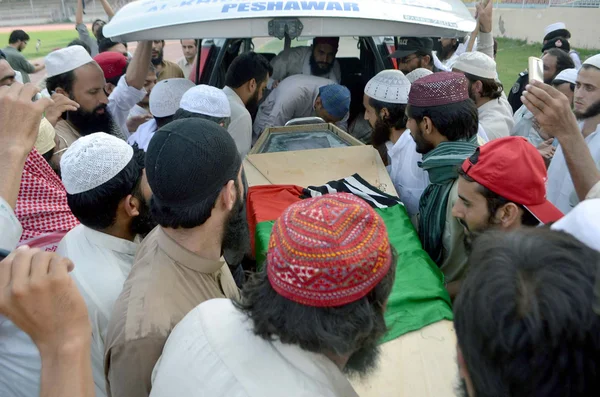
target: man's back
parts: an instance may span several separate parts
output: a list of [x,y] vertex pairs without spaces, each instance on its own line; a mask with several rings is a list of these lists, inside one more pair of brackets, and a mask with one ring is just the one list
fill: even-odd
[[209,261],[181,247],[163,231],[162,227],[156,227],[146,238],[138,250],[133,268],[114,307],[107,334],[104,369],[107,382],[107,395],[117,397],[148,396],[151,388],[151,375],[155,364],[161,354],[165,342],[171,331],[184,316],[197,305],[208,299],[225,297],[238,298],[238,290],[226,263],[219,261]]
[[175,396],[193,397],[198,396],[225,397],[252,396],[273,397],[285,395],[290,397],[305,396],[349,397],[357,396],[347,379],[333,362],[323,355],[303,350],[297,345],[265,340],[254,334],[252,320],[233,306],[231,300],[215,299],[198,306],[188,314],[172,332],[153,374],[152,397]]
[[35,68],[22,54],[22,53],[13,47],[8,46],[3,49],[4,53],[8,62],[14,70],[22,73],[23,83],[29,83],[30,81],[29,73],[34,73]]
[[314,115],[314,104],[319,92],[319,88],[326,85],[335,84],[332,80],[308,75],[303,75],[299,74],[287,78],[281,82],[278,86],[267,98],[260,107],[254,123],[254,135],[259,136],[267,127],[282,126],[292,119],[302,117],[309,117]]

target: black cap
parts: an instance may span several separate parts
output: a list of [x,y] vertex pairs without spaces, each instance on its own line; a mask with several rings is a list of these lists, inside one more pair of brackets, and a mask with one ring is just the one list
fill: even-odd
[[568,53],[570,50],[570,45],[567,39],[563,37],[555,37],[544,44],[542,48],[542,53],[552,48],[556,48],[564,51]]
[[213,200],[229,180],[236,180],[241,167],[241,159],[234,141],[226,129],[211,121],[197,118],[189,118],[171,122],[156,132],[149,145],[146,155],[146,169],[148,182],[153,192],[153,200],[162,206],[175,207],[179,208],[194,205],[205,204],[212,207],[215,202],[205,202],[209,199]]
[[390,55],[390,58],[396,58],[400,59],[412,54],[418,51],[426,51],[431,52],[433,48],[433,41],[431,38],[409,37],[400,37],[397,41],[398,43],[395,52]]

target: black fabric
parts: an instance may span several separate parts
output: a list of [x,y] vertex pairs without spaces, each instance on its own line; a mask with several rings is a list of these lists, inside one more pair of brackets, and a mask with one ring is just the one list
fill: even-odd
[[337,193],[351,193],[365,200],[372,208],[383,208],[390,207],[395,205],[402,204],[398,198],[387,194],[378,189],[367,182],[356,173],[350,177],[335,181],[328,182],[327,184],[320,186],[310,186],[303,190],[302,199],[321,196],[326,194]]
[[521,98],[523,92],[528,82],[529,77],[528,74],[528,70],[520,73],[517,80],[510,91],[507,99],[512,108],[514,114],[523,104]]
[[566,52],[569,53],[570,49],[570,45],[567,39],[563,37],[556,37],[550,40],[549,40],[543,45],[542,49],[542,53],[552,48],[557,48]]
[[231,180],[237,180],[237,176],[241,166],[241,160],[234,141],[228,132],[222,127],[211,121],[195,118],[190,118],[171,122],[157,131],[150,142],[146,155],[146,170],[149,183],[153,193],[153,197],[160,205],[180,208],[201,203],[206,199],[214,196]]

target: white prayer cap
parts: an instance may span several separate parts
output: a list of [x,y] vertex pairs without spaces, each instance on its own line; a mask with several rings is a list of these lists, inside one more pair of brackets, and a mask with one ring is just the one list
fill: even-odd
[[186,92],[180,102],[180,108],[190,112],[214,117],[216,118],[231,117],[231,110],[228,98],[222,90],[208,85],[198,85]]
[[586,59],[583,63],[583,65],[590,65],[600,69],[600,54],[598,54]]
[[47,55],[45,59],[45,63],[47,74],[47,78],[59,75],[76,69],[88,63],[93,62],[93,60],[90,55],[82,46],[76,45],[54,51]]
[[553,79],[556,80],[554,81],[559,80],[567,82],[574,84],[576,84],[576,81],[578,73],[578,69],[573,68],[569,68],[562,71]]
[[397,70],[384,70],[370,80],[365,87],[364,93],[371,98],[383,102],[397,104],[408,104],[408,96],[411,87],[411,83],[401,71]]
[[179,108],[179,104],[183,95],[196,84],[188,79],[180,78],[174,78],[159,81],[152,90],[149,99],[149,103],[150,113],[155,117],[164,117],[173,116]]
[[406,75],[407,79],[409,80],[411,84],[415,81],[423,77],[424,77],[434,73],[433,72],[427,69],[423,68],[417,68],[411,72]]
[[466,52],[458,56],[458,57],[453,66],[453,70],[455,69],[474,76],[486,79],[496,79],[496,62],[490,57],[480,52]]
[[600,199],[589,199],[583,201],[576,206],[566,215],[561,219],[552,225],[551,229],[564,231],[572,235],[583,243],[600,252],[600,222],[597,221],[600,219]]
[[556,22],[558,23],[549,24],[551,25],[546,26],[544,33],[545,36],[548,35],[548,34],[558,30],[566,30],[566,26],[565,23],[561,22]]
[[35,143],[35,147],[40,154],[45,154],[51,150],[56,146],[55,140],[55,130],[51,123],[45,118],[42,118],[40,124],[37,138]]
[[62,181],[68,194],[77,194],[91,190],[109,181],[125,168],[134,156],[133,148],[124,141],[114,136],[102,132],[98,132],[77,139],[67,150],[63,155],[60,162]]

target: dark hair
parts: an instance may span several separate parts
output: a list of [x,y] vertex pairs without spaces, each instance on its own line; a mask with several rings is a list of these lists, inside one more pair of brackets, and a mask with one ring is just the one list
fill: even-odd
[[397,255],[394,249],[392,263],[387,274],[366,296],[354,302],[339,307],[316,307],[303,305],[292,301],[278,294],[270,284],[265,269],[251,276],[244,286],[240,302],[234,302],[235,306],[242,311],[252,320],[254,333],[265,340],[279,339],[282,343],[296,345],[305,350],[317,353],[330,352],[337,355],[343,355],[351,353],[363,346],[378,341],[387,331],[384,316],[384,308],[392,289],[395,279]]
[[544,37],[543,41],[545,42],[553,39],[559,37],[563,37],[567,39],[571,39],[571,33],[566,29],[560,29],[549,33]]
[[[103,25],[99,27],[96,34],[95,35],[98,42],[105,38],[103,31],[104,25]],[[94,26],[93,24],[92,27]]]
[[433,55],[431,50],[418,49],[414,54],[421,58],[425,56],[429,56],[430,58],[430,60],[428,64],[426,65],[430,66],[434,65],[434,60]]
[[195,45],[197,48],[199,44],[199,40],[195,39],[180,39],[180,41],[181,45],[183,41],[186,40],[193,40],[195,44]]
[[139,185],[142,177],[143,166],[140,162],[140,156],[136,154],[127,165],[117,175],[101,185],[95,188],[85,192],[71,195],[67,193],[67,198],[68,204],[73,214],[82,224],[95,230],[103,230],[113,225],[116,220],[117,211],[119,204],[126,196],[135,192],[135,189],[140,189]]
[[[478,192],[486,199],[490,220],[494,217],[499,208],[511,202],[511,201],[501,196],[482,185],[478,183]],[[523,210],[521,218],[521,222],[524,226],[537,227],[541,222],[528,210],[523,205],[512,202]],[[469,182],[477,182],[472,178],[461,168],[459,168],[458,173],[464,179]]]
[[234,59],[226,73],[225,84],[226,85],[232,88],[238,88],[250,80],[255,79],[258,86],[273,74],[273,69],[268,60],[261,55],[254,52],[247,52],[238,56]]
[[127,45],[128,44],[124,43],[115,42],[108,38],[104,38],[98,41],[99,53],[102,53],[107,51],[111,48],[119,44],[123,44],[127,50]]
[[183,109],[178,109],[175,114],[173,119],[176,120],[190,118],[199,118],[211,121],[219,125],[223,124],[224,128],[228,128],[230,121],[230,117],[216,117],[202,114],[188,111]]
[[89,46],[83,41],[79,39],[74,39],[74,40],[70,42],[67,46],[68,47],[77,45],[82,46],[91,56],[91,50]]
[[464,73],[465,76],[469,81],[471,85],[477,81],[481,81],[482,85],[482,89],[481,96],[485,98],[497,99],[501,97],[503,89],[503,86],[500,82],[493,79],[483,78],[468,73]]
[[568,234],[543,228],[523,228],[513,232],[490,231],[476,239],[469,260],[469,271],[462,285],[454,306],[454,323],[458,341],[476,396],[594,396],[600,389],[600,316],[593,311],[595,300],[594,286],[600,266],[600,254]]
[[75,72],[76,71],[72,70],[67,72],[54,76],[47,78],[46,83],[47,90],[51,93],[60,87],[66,92],[70,94],[72,91],[73,85],[75,81]]
[[465,139],[469,139],[476,135],[478,130],[478,112],[475,103],[471,99],[446,105],[426,107],[420,107],[408,105],[406,111],[408,117],[413,118],[420,123],[425,117],[429,117],[438,131],[450,141],[456,141]]
[[155,115],[154,118],[157,124],[157,129],[159,129],[165,126],[174,120],[174,116],[156,117]]
[[[207,196],[204,200],[193,205],[189,205],[184,207],[175,207],[167,205],[160,205],[156,200],[153,194],[150,203],[151,214],[153,220],[163,227],[176,229],[178,228],[191,229],[202,225],[211,217],[211,212],[214,207],[222,189],[218,189],[217,191]],[[235,179],[233,177],[235,189],[239,192],[240,188],[236,174]],[[243,168],[240,164],[240,170]]]
[[405,114],[407,104],[399,104],[383,102],[373,98],[369,97],[369,105],[375,109],[378,115],[383,108],[387,109],[389,113],[389,117],[381,120],[388,126],[391,128],[400,129],[405,129],[407,120]]
[[574,92],[576,84],[575,86],[575,84],[568,81],[563,80],[559,79],[554,79],[552,82],[552,86],[557,87],[563,84],[569,84],[570,88],[570,90]]
[[30,37],[25,31],[21,30],[15,30],[13,31],[12,31],[9,37],[9,44],[13,44],[18,42],[19,41],[29,41]]
[[575,67],[574,62],[567,52],[556,48],[552,48],[546,51],[545,55],[555,56],[557,60],[556,67],[556,74],[557,74],[566,69],[573,68]]

